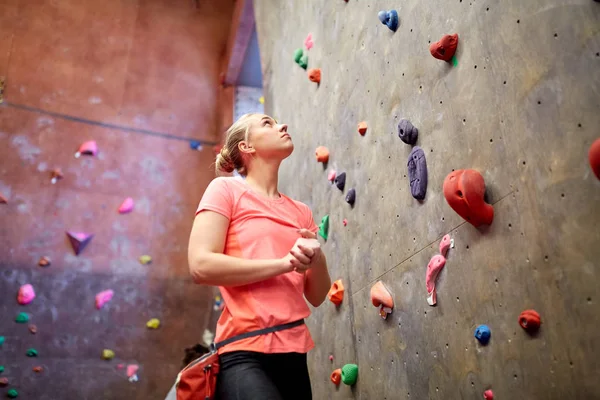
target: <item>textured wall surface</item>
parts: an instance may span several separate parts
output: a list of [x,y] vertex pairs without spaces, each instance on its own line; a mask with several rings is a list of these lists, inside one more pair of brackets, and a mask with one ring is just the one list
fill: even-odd
[[[600,4],[589,0],[545,0],[493,2],[479,0],[425,1],[346,1],[286,2],[258,0],[255,7],[264,78],[265,111],[288,124],[297,149],[284,164],[281,176],[282,191],[312,206],[316,222],[330,214],[330,238],[324,245],[333,279],[342,278],[347,292],[339,311],[328,301],[316,310],[308,323],[318,345],[309,357],[315,399],[477,399],[490,387],[501,399],[600,399],[600,388],[596,382],[600,369],[596,326],[600,323],[597,286],[600,251],[600,185],[588,167],[587,152],[600,126]],[[474,168],[483,174],[495,216],[492,226],[477,229],[460,218],[444,201],[442,181],[453,169]],[[397,137],[397,122],[406,117],[420,130],[418,144],[426,151],[429,185],[423,203],[411,198],[406,164],[411,148]],[[437,283],[438,305],[433,308],[426,303],[425,273],[428,260],[438,252],[439,241],[446,232],[456,241]],[[392,289],[396,307],[387,321],[382,320],[370,302],[369,289],[379,279]],[[450,32],[460,34],[455,66],[431,57],[428,46]],[[316,45],[308,53],[308,68],[322,68],[322,84],[311,83],[292,57],[310,32]],[[322,144],[332,151],[328,167],[348,173],[344,194],[328,182],[326,169],[315,161],[314,149]],[[356,386],[335,388],[328,378],[332,370],[354,361],[361,368]],[[543,325],[537,337],[529,337],[516,322],[521,310],[534,308],[542,315]],[[401,24],[395,34],[377,20],[378,10],[397,8]],[[478,324],[489,324],[493,337],[486,348],[478,344],[472,334]],[[358,196],[353,210],[344,201],[345,193],[354,186]],[[357,123],[365,119],[369,127],[364,138],[357,133]]]
[[[210,144],[218,139],[217,99],[220,58],[226,43],[233,2],[153,1],[34,1],[0,0],[0,75],[5,77],[4,103],[0,106],[0,193],[8,199],[8,204],[0,204],[0,335],[7,339],[0,349],[0,362],[11,385],[1,389],[0,397],[10,388],[16,388],[23,399],[162,399],[174,381],[186,348],[202,341],[202,334],[211,319],[212,290],[192,284],[188,271],[186,250],[194,212],[206,185],[215,176],[211,167],[214,157]],[[86,249],[77,257],[67,241],[65,230],[87,231],[96,235]],[[17,290],[23,284],[31,282],[38,296],[30,305],[21,306],[16,302]],[[100,147],[97,157],[73,157],[81,142],[94,138]],[[28,313],[39,332],[34,335],[13,320],[21,310]],[[125,371],[116,368],[118,363],[139,364],[139,382],[129,383]],[[115,297],[100,310],[95,310],[95,293],[113,288]],[[122,216],[116,210],[126,197],[132,197],[136,204],[133,212]],[[190,150],[189,138],[207,142],[202,152]],[[50,170],[61,168],[65,178],[51,185]],[[156,331],[145,328],[149,318],[159,318],[163,324]],[[112,361],[101,360],[101,351],[107,347],[117,354]],[[45,269],[36,265],[40,256],[49,256],[53,264]],[[144,266],[137,260],[143,253],[153,256],[153,263]],[[25,351],[32,346],[40,352],[37,359],[25,357]],[[36,364],[45,368],[41,374],[31,371]]]

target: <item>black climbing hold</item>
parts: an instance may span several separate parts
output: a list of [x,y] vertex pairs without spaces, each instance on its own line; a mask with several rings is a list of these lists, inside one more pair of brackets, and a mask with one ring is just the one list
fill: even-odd
[[427,166],[424,151],[419,146],[415,146],[410,153],[407,165],[411,191],[413,197],[418,200],[422,200],[425,198],[427,187]]
[[398,135],[403,142],[410,145],[414,145],[418,138],[418,129],[412,125],[410,121],[406,119],[402,119],[398,124]]
[[378,13],[378,17],[382,24],[386,25],[389,29],[395,32],[398,28],[399,22],[398,14],[396,10],[392,10],[388,11],[381,11]]
[[343,172],[342,173],[336,176],[334,182],[337,188],[342,191],[344,190],[346,178],[346,174],[347,173]]
[[345,201],[351,205],[352,206],[353,206],[355,201],[356,195],[355,189],[353,188],[349,190],[345,198]]

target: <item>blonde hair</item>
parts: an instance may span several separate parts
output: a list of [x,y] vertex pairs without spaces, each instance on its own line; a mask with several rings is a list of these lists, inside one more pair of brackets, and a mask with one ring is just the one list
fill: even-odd
[[216,158],[215,166],[217,171],[231,173],[235,169],[242,175],[246,175],[247,171],[244,158],[239,148],[239,144],[243,141],[247,142],[249,133],[252,123],[256,116],[263,115],[256,113],[249,113],[243,115],[235,121],[227,131],[225,141],[223,146]]

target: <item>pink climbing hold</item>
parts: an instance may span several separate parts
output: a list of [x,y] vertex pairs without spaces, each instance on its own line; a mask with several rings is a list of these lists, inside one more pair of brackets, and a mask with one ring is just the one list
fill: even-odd
[[343,221],[342,220],[344,226],[347,226],[348,221],[346,221],[348,220],[344,218]]
[[492,400],[494,399],[494,395],[492,390],[490,389],[489,389],[484,392],[483,396],[485,400]]
[[309,33],[304,42],[304,44],[307,50],[310,50],[313,46],[314,44],[312,38],[312,34]]
[[95,302],[96,306],[97,309],[101,309],[105,304],[111,300],[114,294],[113,290],[108,289],[98,293],[95,298]]
[[127,367],[127,376],[130,378],[138,372],[139,366],[135,364],[128,364]]
[[329,361],[332,362],[333,362],[334,358],[333,355],[330,355],[329,357]]
[[121,205],[118,210],[119,213],[122,214],[128,213],[132,211],[134,206],[134,202],[132,198],[130,197],[129,197],[125,199]]
[[450,248],[451,242],[451,238],[449,234],[446,234],[442,239],[439,246],[439,249],[442,256],[446,257],[448,249]]
[[124,364],[120,363],[118,364],[117,364],[116,368],[118,369],[122,369],[124,368]]
[[30,304],[36,296],[35,292],[32,285],[30,284],[25,284],[20,287],[18,293],[17,300],[19,304],[24,305]]
[[330,182],[334,182],[336,176],[336,172],[335,170],[331,170],[328,174],[328,179]]
[[80,145],[79,151],[75,153],[75,157],[78,158],[82,155],[90,155],[94,156],[97,154],[98,150],[97,144],[96,142],[92,140],[93,141],[87,141]]
[[441,255],[436,255],[431,258],[428,264],[427,268],[426,277],[426,286],[428,294],[427,300],[428,304],[432,306],[436,304],[436,297],[435,282],[439,273],[444,266],[446,261],[445,257]]
[[66,231],[66,233],[73,249],[76,255],[79,255],[83,250],[89,243],[93,237],[93,234],[89,234],[81,232]]

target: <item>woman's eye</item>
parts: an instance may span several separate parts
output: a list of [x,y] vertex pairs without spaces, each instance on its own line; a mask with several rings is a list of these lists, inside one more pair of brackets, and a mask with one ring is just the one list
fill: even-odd
[[263,124],[263,126],[271,125],[271,122],[269,121],[264,121]]

